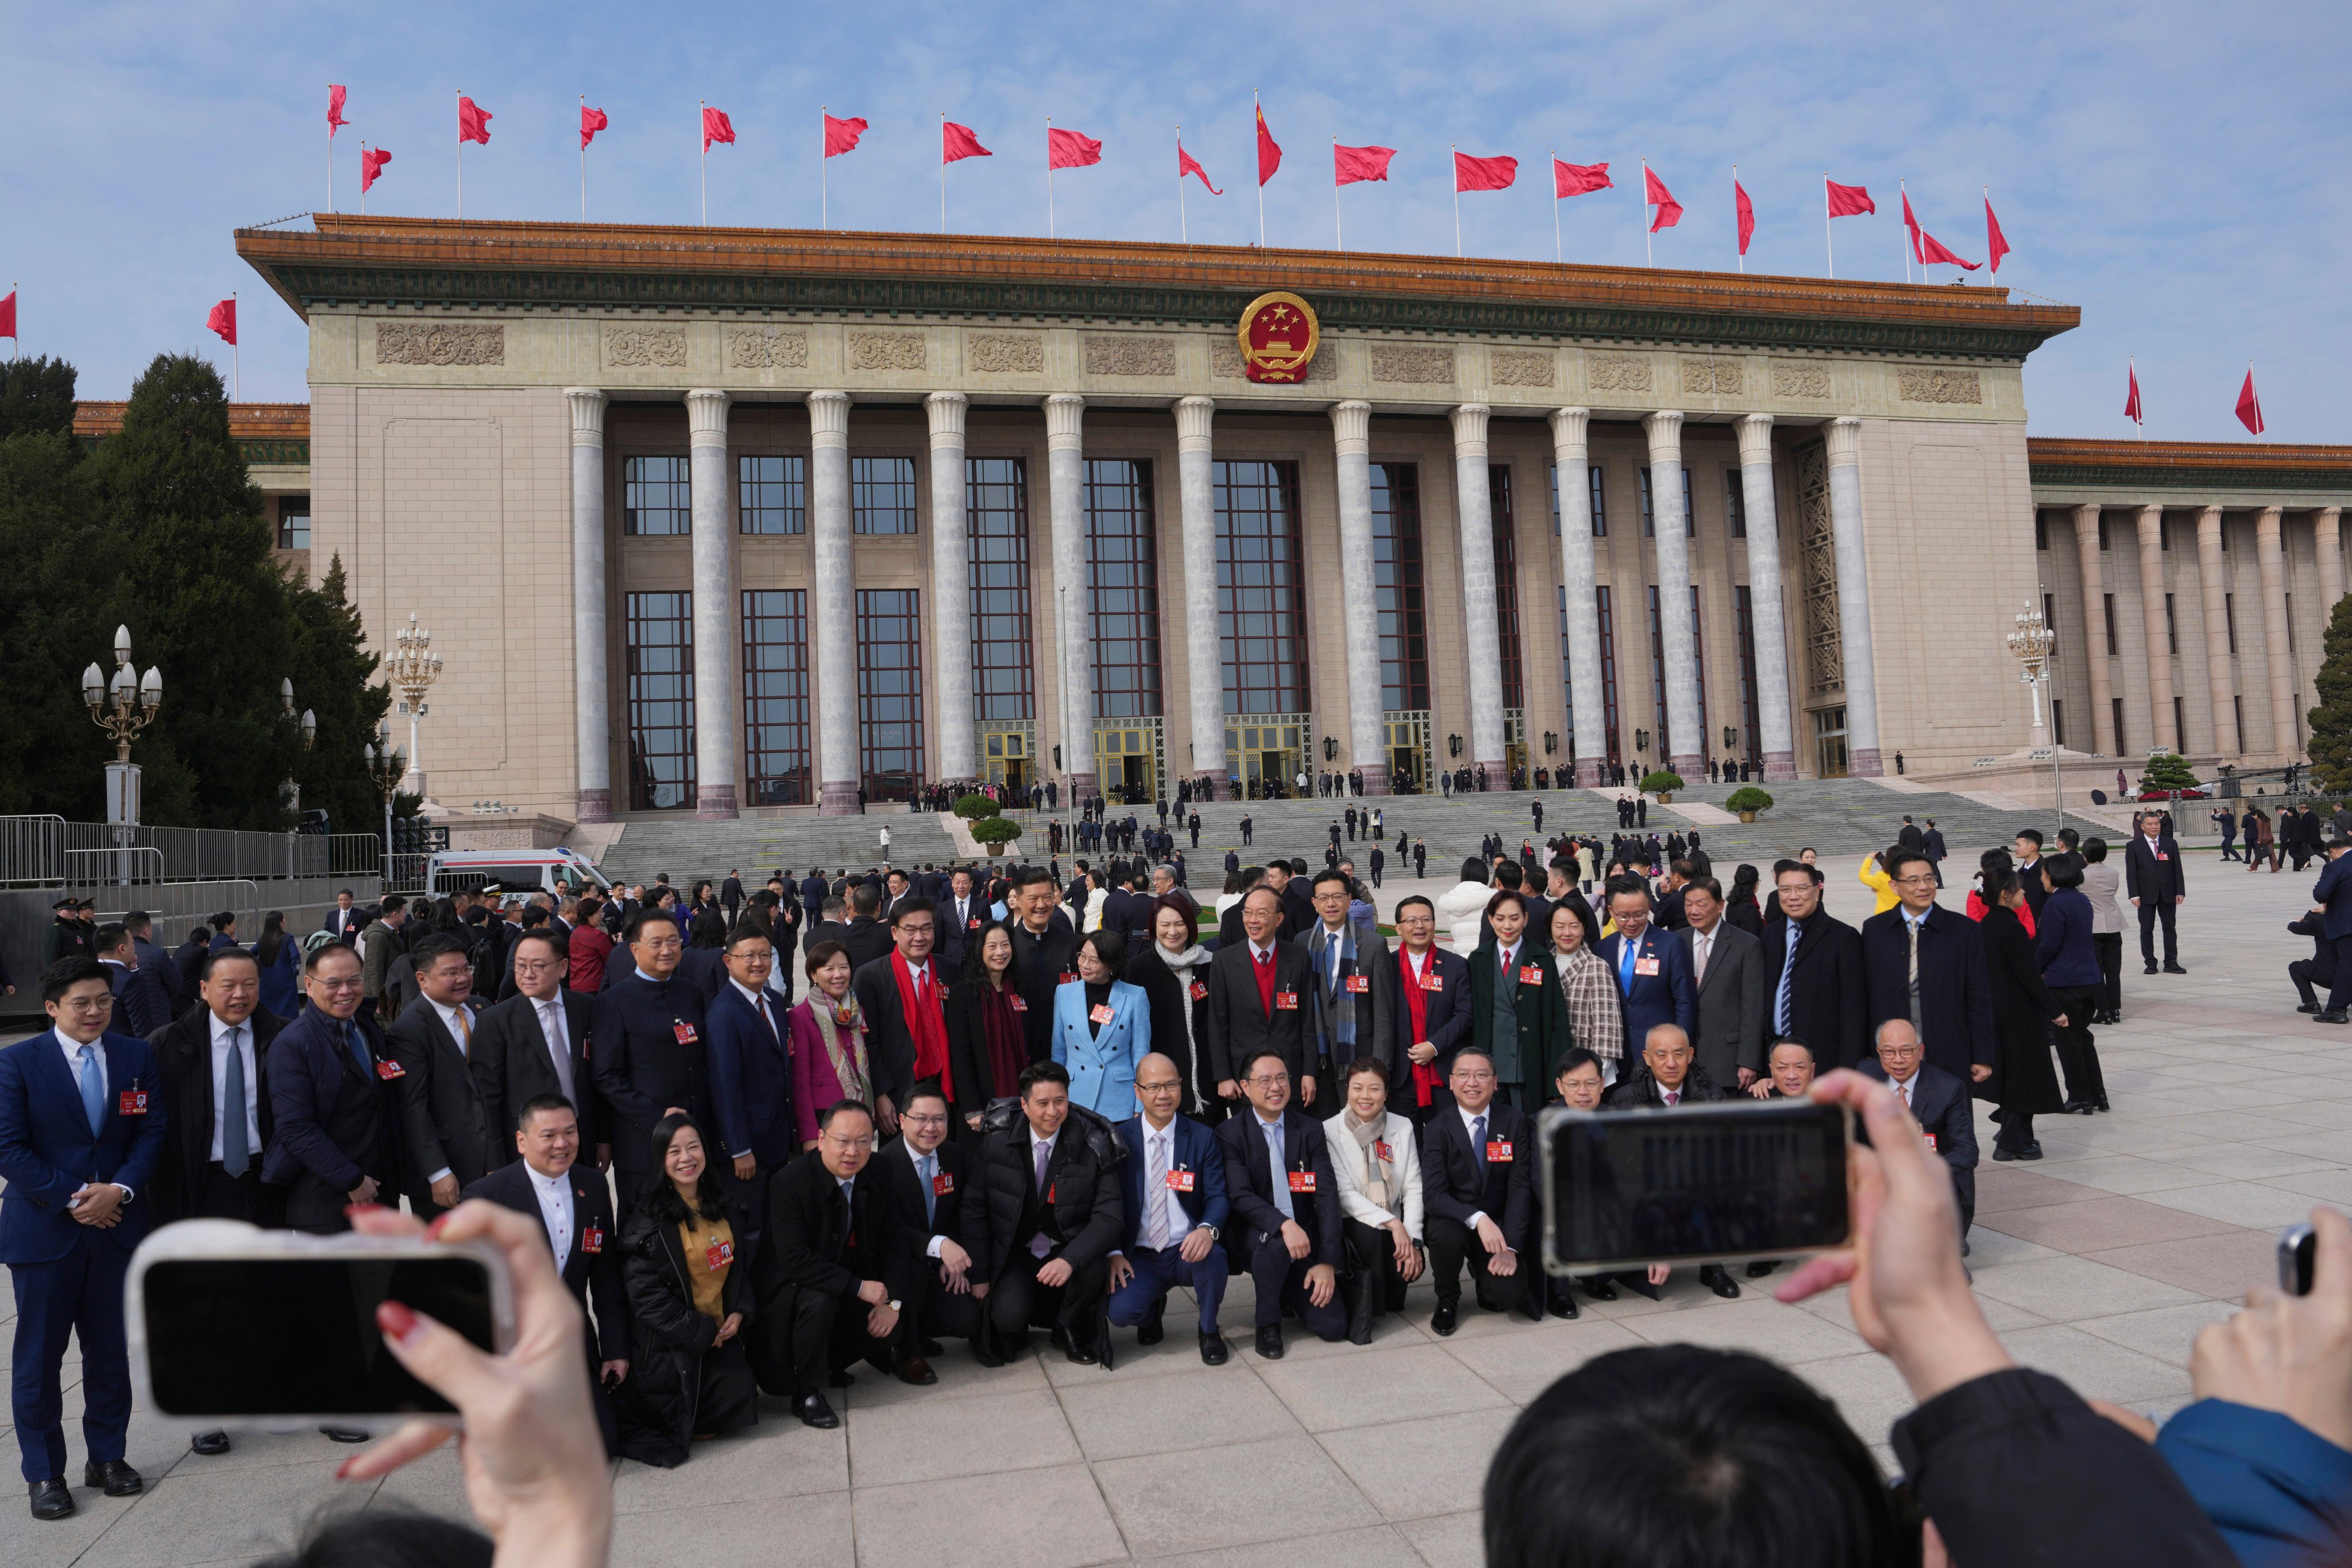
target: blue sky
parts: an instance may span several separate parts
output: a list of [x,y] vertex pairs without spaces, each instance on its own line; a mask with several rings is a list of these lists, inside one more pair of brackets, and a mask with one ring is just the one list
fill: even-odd
[[1980,187],[1988,184],[2011,246],[2004,284],[2084,309],[2084,326],[2038,353],[2026,371],[2035,435],[2121,436],[2126,358],[2137,355],[2152,437],[2243,438],[2230,408],[2252,357],[2273,441],[2352,442],[2352,295],[2342,281],[2352,246],[2352,126],[2341,71],[2352,53],[2352,8],[2337,5],[1480,5],[971,4],[301,6],[223,4],[38,5],[5,0],[8,90],[0,100],[0,281],[22,284],[22,350],[72,359],[86,397],[117,397],[159,349],[226,350],[201,330],[211,300],[241,291],[247,399],[305,399],[302,326],[234,257],[232,229],[326,205],[326,84],[346,84],[350,126],[335,142],[337,198],[356,205],[360,138],[394,152],[371,210],[446,216],[456,211],[455,92],[461,88],[495,114],[491,145],[465,149],[468,216],[577,218],[579,95],[612,118],[588,156],[593,219],[689,223],[698,217],[697,100],[725,107],[740,138],[708,161],[713,222],[799,226],[818,221],[818,105],[873,122],[862,147],[829,165],[835,227],[937,228],[939,113],[972,126],[997,155],[949,169],[950,221],[957,230],[1043,234],[1045,118],[1102,139],[1103,164],[1055,176],[1056,226],[1068,237],[1175,239],[1174,127],[1227,194],[1187,191],[1192,239],[1245,245],[1257,237],[1250,93],[1259,89],[1286,161],[1265,194],[1266,239],[1276,247],[1331,244],[1330,140],[1399,148],[1390,182],[1344,190],[1348,247],[1451,254],[1455,241],[1446,148],[1522,160],[1516,188],[1462,198],[1463,237],[1471,255],[1551,258],[1546,155],[1611,163],[1620,187],[1562,205],[1569,259],[1641,263],[1640,159],[1647,157],[1688,211],[1655,245],[1660,267],[1730,268],[1733,163],[1758,208],[1749,271],[1822,272],[1822,173],[1870,186],[1881,215],[1837,222],[1841,276],[1901,278],[1900,179],[1932,234],[1973,260],[1985,254]]

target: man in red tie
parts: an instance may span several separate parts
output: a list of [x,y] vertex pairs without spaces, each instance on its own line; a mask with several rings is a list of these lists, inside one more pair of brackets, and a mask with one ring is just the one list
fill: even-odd
[[1261,1051],[1273,1050],[1283,1058],[1303,1107],[1315,1103],[1318,1076],[1328,1077],[1328,1064],[1312,1059],[1305,1022],[1312,1002],[1310,964],[1307,954],[1295,944],[1279,939],[1284,915],[1283,899],[1272,887],[1261,885],[1246,894],[1241,909],[1244,940],[1222,946],[1210,963],[1207,1029],[1209,1058],[1220,1095],[1237,1106],[1242,1098],[1238,1065]]
[[946,978],[931,957],[937,932],[937,911],[929,900],[911,893],[900,899],[888,916],[892,951],[860,966],[853,979],[853,992],[868,1022],[874,1087],[885,1134],[896,1131],[896,1111],[916,1082],[937,1078],[952,1098],[955,1087],[949,1079],[943,1000]]

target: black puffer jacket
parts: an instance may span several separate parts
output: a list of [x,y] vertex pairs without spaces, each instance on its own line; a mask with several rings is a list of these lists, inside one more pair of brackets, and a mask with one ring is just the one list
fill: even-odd
[[[624,1454],[650,1465],[670,1468],[686,1462],[696,1426],[703,1356],[712,1345],[719,1325],[693,1306],[691,1285],[677,1226],[640,1208],[625,1226],[620,1241],[634,1352],[629,1376],[616,1398]],[[737,1257],[725,1282],[721,1301],[727,1312],[741,1312],[748,1324],[754,1309],[751,1261],[739,1240],[751,1232],[747,1215],[729,1198],[726,1215],[739,1241]]]
[[[1120,1169],[1128,1148],[1108,1120],[1074,1104],[1055,1141],[1047,1171],[1046,1194],[1053,1199],[1055,1226],[1065,1243],[1063,1257],[1081,1268],[1104,1256],[1125,1237],[1124,1199]],[[1021,1223],[1033,1180],[1027,1121],[1016,1098],[994,1100],[984,1112],[971,1180],[975,1190],[962,1205],[962,1242],[973,1259],[972,1278],[994,1281],[1011,1254],[1035,1232]]]

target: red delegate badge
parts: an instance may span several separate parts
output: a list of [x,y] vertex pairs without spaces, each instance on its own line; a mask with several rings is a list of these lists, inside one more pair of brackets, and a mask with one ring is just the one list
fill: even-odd
[[376,1072],[381,1080],[391,1081],[406,1076],[404,1068],[397,1061],[386,1058],[379,1060],[376,1064]]
[[119,1098],[118,1114],[123,1116],[145,1116],[148,1112],[148,1093],[142,1089],[133,1089],[121,1091]]
[[1425,992],[1441,993],[1444,989],[1444,977],[1433,966],[1422,977],[1421,985]]
[[1311,1171],[1294,1171],[1287,1173],[1290,1191],[1296,1194],[1311,1194],[1317,1191],[1317,1174]]
[[950,1195],[954,1191],[954,1179],[952,1173],[942,1170],[934,1175],[932,1182],[932,1189],[934,1196],[940,1197]]
[[1369,976],[1357,974],[1346,977],[1345,990],[1351,994],[1368,994],[1370,988]]
[[698,1037],[693,1024],[680,1020],[674,1020],[673,1032],[677,1044],[686,1045],[696,1043]]
[[1376,1140],[1373,1146],[1375,1157],[1380,1161],[1385,1163],[1392,1162],[1391,1151],[1388,1142],[1383,1140]]
[[730,1241],[719,1240],[711,1243],[706,1252],[707,1268],[715,1270],[731,1264],[735,1254]]
[[1097,1004],[1089,1010],[1088,1017],[1090,1022],[1098,1026],[1107,1025],[1113,1021],[1114,1012],[1108,1003]]
[[1524,984],[1540,984],[1544,983],[1544,974],[1538,965],[1523,964],[1518,968],[1518,982]]
[[1661,970],[1661,963],[1656,957],[1637,957],[1634,965],[1635,975],[1653,977],[1657,976]]
[[1277,1010],[1296,1010],[1299,1005],[1297,994],[1291,991],[1279,991],[1275,994],[1275,1003]]
[[1009,997],[1009,1004],[1013,1011],[1024,1013],[1028,1010],[1027,1004],[1024,997],[1015,994]]
[[1197,1002],[1207,999],[1208,989],[1203,982],[1196,980],[1191,983],[1190,990],[1191,999]]
[[581,1248],[583,1253],[592,1255],[602,1254],[604,1243],[604,1234],[601,1228],[592,1225],[583,1230],[581,1237]]
[[1172,1170],[1166,1173],[1165,1184],[1168,1189],[1182,1193],[1190,1193],[1195,1190],[1196,1174],[1189,1170]]
[[1503,1140],[1488,1140],[1486,1146],[1486,1158],[1489,1163],[1510,1163],[1514,1161],[1513,1142]]

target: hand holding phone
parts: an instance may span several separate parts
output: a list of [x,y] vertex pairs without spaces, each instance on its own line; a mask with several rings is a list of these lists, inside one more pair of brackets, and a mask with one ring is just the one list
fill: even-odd
[[[2315,1208],[2307,1230],[2312,1266],[2308,1295],[2293,1295],[2261,1285],[2247,1291],[2247,1309],[2200,1332],[2189,1363],[2195,1394],[2281,1413],[2340,1447],[2352,1448],[2352,1222],[2332,1208]],[[2282,1243],[2283,1263],[2289,1247]]]

